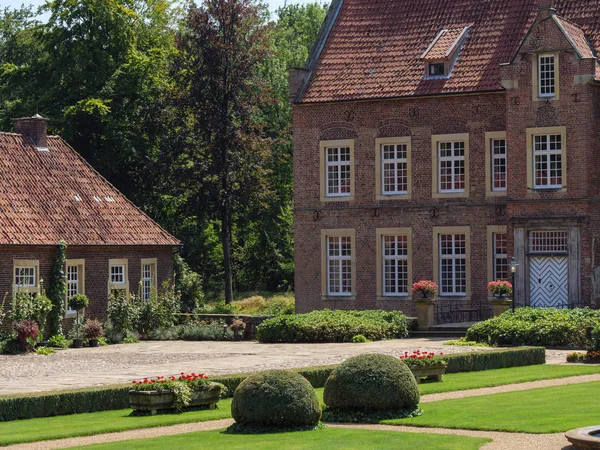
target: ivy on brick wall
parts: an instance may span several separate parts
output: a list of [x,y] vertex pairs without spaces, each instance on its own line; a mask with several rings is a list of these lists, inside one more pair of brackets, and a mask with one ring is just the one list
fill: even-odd
[[61,240],[58,245],[58,254],[53,264],[50,279],[48,285],[47,294],[52,302],[53,306],[48,318],[50,336],[54,336],[62,334],[62,320],[64,313],[64,305],[66,293],[66,287],[65,268],[67,243]]

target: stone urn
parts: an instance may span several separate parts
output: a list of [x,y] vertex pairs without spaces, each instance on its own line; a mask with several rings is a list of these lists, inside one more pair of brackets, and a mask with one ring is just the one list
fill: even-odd
[[502,314],[510,308],[512,304],[512,300],[506,296],[499,296],[493,298],[490,302],[493,307],[493,316],[495,317]]
[[418,325],[418,330],[426,331],[434,325],[434,310],[435,300],[425,297],[416,301]]

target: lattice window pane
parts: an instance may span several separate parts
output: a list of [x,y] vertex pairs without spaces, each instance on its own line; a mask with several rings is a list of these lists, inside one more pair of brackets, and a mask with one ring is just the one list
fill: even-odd
[[451,295],[456,294],[461,295],[466,293],[467,281],[466,241],[466,234],[453,234],[451,235],[440,235],[439,240],[441,294]]
[[327,265],[328,270],[327,277],[327,286],[329,295],[350,295],[352,292],[352,241],[350,236],[344,236],[340,237],[327,237],[328,258]]
[[567,231],[533,231],[529,233],[529,251],[532,253],[567,253],[568,249],[568,235]]
[[439,164],[439,192],[463,192],[465,188],[465,142],[441,142],[438,144]]
[[383,255],[382,253],[384,270],[383,277],[383,295],[408,295],[408,236],[403,236],[387,235],[382,237]]
[[116,284],[124,284],[125,282],[125,266],[121,265],[117,265],[119,266],[111,266],[110,270],[111,278],[111,283]]
[[383,194],[405,194],[408,189],[408,148],[406,144],[381,145],[382,159],[383,187]]
[[494,233],[493,236],[494,252],[493,256],[494,268],[494,281],[499,280],[508,280],[509,267],[507,245],[507,234],[498,233]]
[[539,58],[539,96],[554,96],[555,92],[555,60],[553,55],[540,55]]
[[15,267],[15,285],[22,287],[35,287],[36,285],[35,267]]
[[558,188],[562,187],[562,135],[541,135],[539,136],[534,136],[534,175],[535,187],[540,188]]
[[507,185],[507,167],[506,144],[506,139],[492,139],[491,145],[492,151],[492,191],[506,191]]
[[330,148],[326,148],[326,184],[328,196],[345,196],[351,194],[351,160],[350,162],[351,153],[349,147],[334,147]]

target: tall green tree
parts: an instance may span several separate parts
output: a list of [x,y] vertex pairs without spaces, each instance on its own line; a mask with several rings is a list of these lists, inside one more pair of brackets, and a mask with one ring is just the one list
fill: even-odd
[[269,55],[269,28],[261,17],[261,10],[250,0],[205,0],[201,6],[191,5],[176,42],[179,53],[176,64],[177,104],[185,122],[185,140],[178,155],[174,180],[182,181],[184,194],[199,216],[207,216],[219,221],[223,257],[225,300],[229,303],[233,298],[231,252],[232,220],[237,211],[250,205],[257,205],[269,195],[266,166],[271,145],[265,134],[265,125],[261,120],[260,105],[270,100],[260,69],[262,61]]

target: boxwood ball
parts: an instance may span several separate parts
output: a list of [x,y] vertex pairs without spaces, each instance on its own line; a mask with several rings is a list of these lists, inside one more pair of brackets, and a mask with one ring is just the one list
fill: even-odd
[[393,356],[376,354],[366,354],[350,358],[337,367],[326,381],[324,392],[324,401],[328,408],[349,411],[363,411],[396,410],[412,408],[416,408],[420,400],[420,395],[416,381],[412,373],[403,361]]
[[307,379],[295,372],[278,370],[260,373],[247,377],[235,390],[231,408],[233,417],[237,423],[261,426],[284,427],[309,427],[317,425],[321,417],[321,407],[315,392]]

